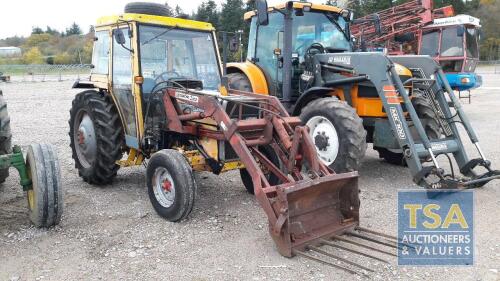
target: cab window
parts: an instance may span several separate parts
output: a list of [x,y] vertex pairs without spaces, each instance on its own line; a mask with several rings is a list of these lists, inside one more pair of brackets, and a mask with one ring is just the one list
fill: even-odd
[[95,40],[93,54],[92,63],[94,67],[92,70],[92,74],[102,74],[107,75],[109,72],[109,50],[110,44],[109,31],[99,31],[95,33]]
[[464,56],[463,43],[463,36],[458,35],[457,27],[449,27],[442,30],[441,49],[441,56],[446,57],[460,57]]

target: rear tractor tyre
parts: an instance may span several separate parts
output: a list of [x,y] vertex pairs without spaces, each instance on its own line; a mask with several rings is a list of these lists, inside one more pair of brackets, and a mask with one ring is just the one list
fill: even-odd
[[56,225],[60,222],[63,211],[63,194],[61,186],[61,179],[59,163],[57,155],[52,145],[48,144],[33,144],[29,146],[26,157],[26,163],[28,175],[32,182],[32,188],[27,191],[29,217],[32,223],[37,227],[50,227]]
[[103,185],[111,182],[117,174],[119,167],[115,162],[122,158],[123,133],[122,126],[119,115],[110,95],[90,90],[78,94],[73,101],[70,113],[70,131],[69,133],[71,142],[72,156],[75,161],[75,166],[83,180],[91,184]]
[[[12,135],[10,125],[10,119],[7,108],[7,104],[0,90],[0,155],[3,155],[12,153],[12,143],[11,145]],[[0,169],[0,183],[3,183],[9,175],[9,167],[4,169]]]
[[126,13],[147,14],[145,15],[167,16],[171,16],[171,12],[167,7],[167,6],[157,3],[141,2],[131,2],[126,5],[124,11]]
[[300,116],[301,121],[308,126],[311,137],[316,146],[319,158],[327,165],[337,173],[355,171],[359,169],[361,161],[364,156],[367,147],[366,140],[366,132],[363,126],[362,120],[357,114],[355,110],[345,102],[341,101],[334,97],[327,97],[314,100],[304,107]]
[[[429,140],[433,140],[438,139],[441,135],[441,131],[439,123],[438,117],[430,104],[426,98],[417,92],[412,99],[412,104],[418,116],[424,125],[424,128]],[[388,149],[384,148],[377,148],[380,157],[390,164],[406,166],[406,162],[402,153],[398,151],[392,151]],[[414,136],[414,141],[420,141],[420,138],[418,136]]]
[[[260,146],[259,151],[265,156],[277,167],[281,170],[283,169],[281,162],[278,156],[272,148],[271,146],[267,145],[265,146]],[[243,183],[248,193],[255,194],[253,181],[250,175],[247,170],[244,168],[240,170],[240,176]],[[277,185],[280,183],[280,179],[275,175],[269,171],[262,169],[267,180],[271,186]]]
[[230,90],[231,89],[240,90],[238,91],[252,92],[253,90],[250,82],[246,75],[242,73],[238,72],[234,73],[227,74],[228,82]]
[[162,217],[169,221],[174,222],[180,221],[186,218],[192,210],[194,203],[197,186],[193,174],[191,167],[182,154],[175,150],[169,149],[165,149],[153,154],[148,164],[146,173],[149,198],[156,212]]

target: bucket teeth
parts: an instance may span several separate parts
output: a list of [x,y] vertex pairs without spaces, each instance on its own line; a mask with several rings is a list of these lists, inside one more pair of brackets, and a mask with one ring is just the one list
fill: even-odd
[[333,238],[336,240],[344,242],[361,247],[371,250],[381,253],[393,256],[397,256],[396,254],[370,246],[348,238],[343,237],[336,235],[335,235],[331,238]]
[[334,267],[355,275],[359,275],[365,277],[369,277],[367,274],[354,270],[351,269],[341,265],[339,265],[323,259],[319,257],[314,256],[304,251],[294,250],[293,249],[293,254],[296,255],[301,256],[308,259]]
[[382,245],[390,247],[397,249],[401,248],[398,246],[396,241],[387,242],[368,236],[352,231],[348,231],[347,234],[352,236],[355,237],[365,240]]
[[369,272],[374,272],[374,270],[356,263],[346,259],[333,254],[317,247],[313,246],[309,246],[308,248],[316,252],[327,256],[332,258],[343,262],[356,267],[360,268]]
[[366,253],[353,249],[340,245],[336,244],[326,240],[322,239],[320,242],[331,247],[337,248],[342,250],[350,252],[367,257],[385,263],[389,264],[389,262],[388,261],[373,255]]
[[399,240],[398,237],[393,236],[385,234],[385,233],[378,232],[370,229],[359,226],[355,228],[357,229],[356,230],[363,232],[364,232],[376,235],[387,238],[393,240],[397,241]]

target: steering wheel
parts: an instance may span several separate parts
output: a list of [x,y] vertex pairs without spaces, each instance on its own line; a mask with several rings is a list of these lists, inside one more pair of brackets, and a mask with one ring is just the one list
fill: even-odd
[[[310,54],[325,53],[325,46],[324,48],[323,44],[317,42],[312,44],[307,48],[306,53],[306,54]],[[311,52],[314,50],[316,50],[316,52]]]
[[172,74],[176,76],[173,77],[179,77],[181,76],[178,72],[174,71],[166,71],[162,73],[155,78],[155,84],[161,83],[167,81],[171,78],[173,78],[172,75]]

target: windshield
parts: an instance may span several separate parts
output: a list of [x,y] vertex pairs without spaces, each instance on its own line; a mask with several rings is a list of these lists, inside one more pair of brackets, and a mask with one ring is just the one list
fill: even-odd
[[208,32],[192,31],[176,29],[171,29],[171,27],[158,27],[141,25],[139,28],[140,65],[144,79],[143,88],[143,93],[149,93],[157,83],[173,78],[184,78],[202,80],[204,89],[217,90],[220,83],[220,71],[216,54],[214,40],[212,34]]
[[479,30],[474,27],[467,27],[465,32],[466,36],[466,48],[467,57],[472,58],[479,58],[478,44]]
[[446,57],[464,57],[463,44],[463,36],[459,35],[456,25],[451,27],[447,27],[442,30],[441,49],[441,56]]
[[438,30],[434,30],[432,31],[428,31],[423,34],[422,39],[422,44],[420,52],[421,55],[428,55],[434,57],[438,55],[439,53],[439,34]]
[[294,44],[293,46],[294,52],[299,53],[299,55],[303,55],[309,46],[314,43],[320,43],[327,49],[351,51],[351,45],[345,30],[347,25],[345,21],[341,16],[314,12],[307,12],[302,16],[295,16],[293,20],[293,32]]

